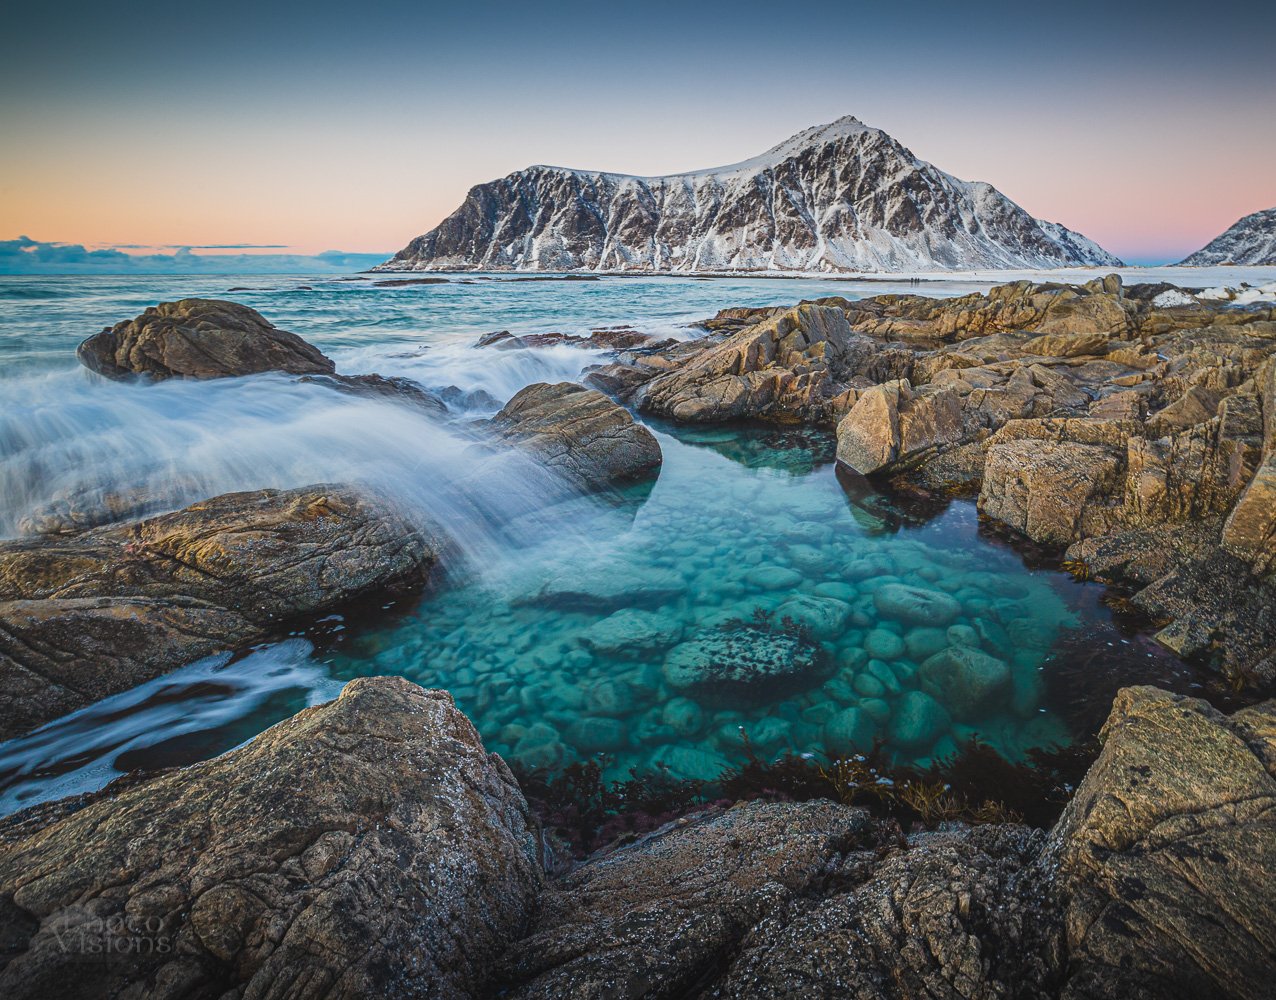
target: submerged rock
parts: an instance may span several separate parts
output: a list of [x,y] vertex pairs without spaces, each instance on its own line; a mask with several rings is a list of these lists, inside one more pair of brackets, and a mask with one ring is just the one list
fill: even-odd
[[773,699],[785,692],[819,683],[827,666],[817,647],[793,633],[745,625],[724,626],[706,631],[672,649],[664,659],[664,676],[671,686],[701,699],[731,704]]
[[1010,667],[1005,661],[968,646],[954,645],[928,658],[920,665],[918,673],[923,689],[934,697],[958,719],[973,721],[986,716],[1009,696],[1011,677]]
[[937,739],[949,730],[951,722],[949,714],[935,698],[922,691],[909,691],[899,699],[892,715],[889,731],[890,742],[903,750],[921,752],[932,746]]
[[501,759],[485,751],[476,731],[443,691],[425,691],[399,678],[354,679],[336,701],[285,720],[242,747],[210,761],[100,793],[84,804],[0,832],[0,911],[6,930],[0,993],[10,999],[207,996],[265,996],[287,984],[288,997],[332,1000],[381,996],[459,1000],[477,995],[505,944],[523,931],[543,881],[534,823],[516,783]]
[[439,557],[440,543],[417,528],[389,501],[343,485],[320,485],[285,491],[273,490],[228,494],[132,524],[95,529],[71,536],[0,542],[0,739],[9,738],[57,716],[217,651],[260,639],[300,616],[321,613],[367,593],[417,587],[426,581]]
[[663,460],[657,441],[647,428],[635,422],[629,412],[599,392],[574,383],[537,383],[520,390],[490,422],[499,439],[532,453],[549,468],[580,487],[595,489],[655,475]]
[[881,586],[873,594],[874,605],[883,617],[907,624],[935,627],[948,626],[961,615],[961,606],[959,602],[946,594],[925,588],[893,583]]
[[333,362],[296,334],[280,330],[251,308],[228,301],[204,299],[185,299],[153,306],[131,321],[123,321],[84,341],[77,350],[77,358],[90,369],[113,379],[142,374],[161,379],[176,377],[207,379],[274,371],[300,375],[332,375],[336,369]]
[[681,575],[673,571],[655,568],[637,569],[627,564],[609,564],[590,568],[587,573],[565,573],[548,581],[532,596],[522,599],[517,603],[540,604],[572,610],[612,612],[629,608],[655,608],[677,598],[686,592],[687,584]]
[[846,602],[833,598],[801,594],[786,600],[776,611],[776,617],[785,627],[796,626],[816,641],[832,640],[843,632],[852,612],[851,606]]
[[594,651],[606,655],[637,658],[666,649],[681,637],[681,623],[668,617],[627,607],[594,624],[581,635],[581,644]]

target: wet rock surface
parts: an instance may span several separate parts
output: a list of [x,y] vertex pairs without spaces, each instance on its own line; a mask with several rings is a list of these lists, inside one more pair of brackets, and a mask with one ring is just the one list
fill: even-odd
[[9,998],[192,997],[285,995],[297,998],[430,997],[475,997],[506,941],[523,932],[543,880],[534,825],[515,781],[500,758],[486,753],[475,730],[443,691],[425,691],[397,677],[354,680],[337,700],[276,725],[246,746],[208,762],[96,795],[86,805],[40,828],[0,828],[0,916],[6,927],[0,964],[0,993]]
[[276,328],[252,308],[226,301],[205,299],[185,299],[149,308],[137,318],[116,324],[82,343],[76,354],[83,365],[112,379],[144,374],[159,379],[178,377],[207,379],[274,371],[300,375],[330,375],[336,370],[333,362],[297,335]]
[[290,620],[331,609],[364,594],[420,586],[439,558],[440,544],[414,527],[391,503],[344,485],[321,485],[297,489],[227,494],[181,510],[125,525],[99,528],[78,535],[0,542],[0,739],[13,736],[47,720],[208,654],[266,636]]
[[599,392],[574,383],[534,384],[520,391],[492,419],[491,426],[499,440],[510,443],[536,456],[545,466],[580,487],[595,489],[648,477],[656,474],[663,459],[656,438],[624,409]]
[[210,379],[274,372],[303,376],[301,381],[317,383],[347,393],[414,405],[438,416],[448,411],[441,398],[408,378],[373,375],[337,375],[334,363],[317,348],[295,334],[277,328],[254,309],[227,300],[185,299],[153,306],[134,319],[121,322],[82,342],[76,356],[85,367],[114,380],[143,376],[158,380],[173,378]]

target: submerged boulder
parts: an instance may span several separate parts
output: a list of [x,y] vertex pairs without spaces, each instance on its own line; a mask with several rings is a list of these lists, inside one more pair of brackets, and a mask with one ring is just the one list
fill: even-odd
[[228,301],[194,298],[165,303],[149,308],[133,320],[123,321],[82,342],[76,356],[88,368],[113,379],[145,374],[158,379],[177,377],[207,379],[274,371],[300,375],[332,375],[336,365],[301,337],[273,326],[254,309]]
[[819,683],[828,667],[818,647],[793,632],[748,625],[724,625],[704,632],[672,649],[664,659],[664,676],[671,686],[701,699],[729,704],[744,704],[773,698],[782,693]]
[[1009,665],[1004,661],[969,646],[954,645],[924,660],[919,669],[919,676],[924,690],[932,695],[957,718],[970,721],[976,720],[1005,700],[1010,690],[1011,676]]
[[651,653],[662,651],[677,642],[681,634],[681,624],[675,619],[635,608],[627,608],[616,612],[589,627],[580,637],[581,644],[597,653],[633,658],[640,658]]
[[926,588],[903,584],[891,583],[879,587],[873,594],[874,604],[880,614],[889,619],[912,625],[939,627],[950,625],[961,614],[961,605],[957,600],[944,593]]
[[599,392],[574,383],[534,384],[522,389],[493,418],[491,424],[499,439],[531,453],[550,469],[586,490],[654,476],[663,462],[659,444],[648,429],[635,421],[629,412]]
[[95,529],[73,536],[0,542],[0,739],[9,738],[75,708],[130,687],[206,655],[264,637],[295,617],[325,612],[364,594],[417,587],[428,580],[442,547],[387,500],[345,485],[228,494],[136,523]]
[[283,721],[248,744],[212,760],[95,795],[88,801],[0,834],[0,919],[6,927],[0,994],[11,999],[266,995],[285,984],[295,1000],[387,996],[457,1000],[477,995],[504,945],[522,932],[543,881],[534,823],[516,783],[501,758],[486,752],[476,731],[445,692],[423,690],[398,677],[352,680],[337,700]]

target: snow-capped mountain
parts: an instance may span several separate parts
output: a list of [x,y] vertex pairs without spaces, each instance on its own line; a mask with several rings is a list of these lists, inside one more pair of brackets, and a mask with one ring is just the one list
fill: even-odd
[[1206,266],[1226,264],[1249,265],[1267,265],[1276,264],[1276,208],[1270,208],[1242,218],[1200,250],[1194,253],[1180,263],[1185,266]]
[[1055,223],[1039,221],[987,183],[962,181],[921,160],[887,134],[848,116],[830,124],[805,130],[758,157],[732,166],[659,177],[643,177],[537,165],[471,189],[464,204],[436,228],[415,240],[377,270],[576,270],[673,272],[742,270],[878,271],[1119,265],[1120,261],[1088,239]]

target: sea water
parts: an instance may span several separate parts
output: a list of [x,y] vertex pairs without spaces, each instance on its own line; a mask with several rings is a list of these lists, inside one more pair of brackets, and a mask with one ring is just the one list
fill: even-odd
[[[364,279],[262,278],[0,278],[0,534],[14,536],[53,498],[144,488],[162,510],[230,490],[338,481],[375,484],[450,536],[460,556],[444,584],[416,600],[372,604],[305,624],[276,643],[214,657],[91,706],[0,747],[0,808],[6,811],[62,794],[91,789],[132,768],[187,763],[228,749],[304,706],[330,698],[352,676],[394,674],[450,691],[492,749],[524,768],[554,772],[578,760],[599,759],[614,780],[653,770],[679,778],[710,780],[748,755],[863,752],[876,745],[893,763],[926,765],[975,736],[1011,759],[1082,736],[1058,692],[1073,650],[1109,647],[1189,684],[1139,633],[1116,628],[1095,587],[1026,563],[1019,552],[986,536],[969,499],[918,505],[835,471],[831,433],[790,429],[653,426],[665,458],[657,480],[600,497],[581,496],[553,484],[523,456],[487,450],[472,422],[531,382],[574,379],[601,354],[576,348],[500,351],[473,347],[489,331],[578,333],[624,324],[658,336],[695,337],[694,321],[727,306],[781,304],[832,294],[875,295],[891,286],[795,280],[610,279],[597,282],[483,280],[386,288]],[[113,383],[75,365],[79,340],[158,301],[190,296],[227,297],[249,305],[328,352],[342,372],[405,375],[432,387],[487,393],[445,425],[390,401],[353,398],[273,374],[212,382]],[[932,294],[968,292],[968,285],[942,284]]]

